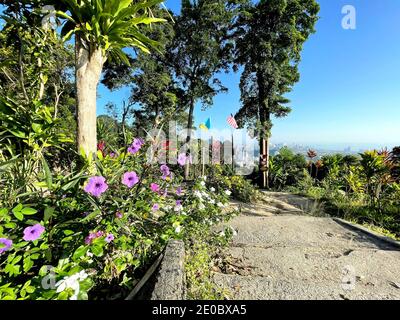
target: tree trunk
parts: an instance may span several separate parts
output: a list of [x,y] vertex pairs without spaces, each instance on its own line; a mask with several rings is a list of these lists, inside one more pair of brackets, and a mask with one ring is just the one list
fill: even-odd
[[83,44],[83,40],[77,34],[76,39],[76,83],[77,105],[77,120],[78,124],[77,141],[78,153],[82,150],[87,157],[92,156],[97,150],[97,118],[96,109],[97,87],[100,77],[105,59],[100,48],[93,48]]
[[270,143],[268,137],[267,139],[263,138],[260,138],[260,169],[264,163],[267,166],[266,171],[262,171],[260,175],[260,179],[259,186],[264,189],[269,187],[269,147]]
[[[260,144],[260,166],[259,164],[260,171],[259,184],[260,188],[264,189],[269,188],[269,137],[266,135],[271,133],[262,131],[259,138]],[[259,108],[259,119],[262,125],[270,122],[271,115],[268,108],[268,103],[266,98],[265,87],[265,80],[262,72],[258,72],[257,75],[258,90]],[[268,132],[270,129],[268,127]]]
[[[194,103],[193,98],[190,103],[190,106],[188,118],[188,122],[187,129],[188,129],[187,134],[186,143],[188,147],[187,155],[190,156],[190,151],[191,135],[191,131],[193,127],[193,119],[194,107]],[[190,172],[190,164],[188,160],[185,167],[185,179],[188,180]]]

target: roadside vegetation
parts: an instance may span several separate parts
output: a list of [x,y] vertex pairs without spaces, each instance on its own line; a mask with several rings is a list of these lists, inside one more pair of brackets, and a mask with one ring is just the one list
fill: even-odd
[[283,190],[307,196],[322,203],[325,211],[331,215],[343,218],[367,226],[376,231],[400,240],[400,149],[395,147],[392,151],[384,150],[373,150],[355,155],[343,155],[339,154],[327,155],[320,158],[313,150],[309,151],[307,157],[300,154],[294,154],[289,148],[282,148],[277,155],[273,156],[270,161],[271,185],[275,190]]

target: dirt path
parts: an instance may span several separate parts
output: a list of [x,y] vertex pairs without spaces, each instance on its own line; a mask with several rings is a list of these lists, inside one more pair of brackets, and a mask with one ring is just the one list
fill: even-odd
[[342,225],[327,217],[315,217],[304,214],[301,210],[286,203],[283,194],[268,193],[262,203],[252,206],[244,206],[242,213],[228,224],[238,232],[227,252],[227,263],[219,272],[215,272],[213,277],[216,284],[229,290],[234,299],[400,299],[400,249],[376,238]]

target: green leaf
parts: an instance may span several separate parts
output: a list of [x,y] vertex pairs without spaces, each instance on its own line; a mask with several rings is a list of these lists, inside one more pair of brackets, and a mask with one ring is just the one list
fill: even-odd
[[38,123],[33,123],[32,126],[32,128],[35,133],[39,133],[42,132],[42,125]]
[[82,222],[88,221],[99,215],[101,212],[100,210],[96,210],[90,214],[84,218],[83,217]]
[[33,215],[37,213],[37,210],[29,207],[26,207],[22,209],[21,212],[24,215]]
[[8,130],[10,133],[19,138],[26,138],[26,134],[24,132],[17,130],[18,131]]
[[93,245],[91,248],[92,253],[96,256],[99,257],[101,257],[103,254],[103,247],[99,245]]
[[22,204],[19,204],[11,210],[14,212],[18,212],[22,210],[23,206]]
[[75,262],[77,260],[86,254],[89,248],[88,246],[83,246],[83,245],[81,246],[75,250],[75,251],[72,258]]
[[74,231],[70,230],[64,230],[63,233],[67,236],[74,234]]
[[24,218],[22,213],[20,212],[22,211],[14,211],[13,209],[13,213],[16,218],[21,221],[24,219],[22,218]]
[[23,268],[24,272],[27,272],[33,267],[34,263],[28,256],[26,259],[25,257],[23,264]]
[[44,221],[45,223],[53,216],[55,209],[54,207],[47,207],[44,211]]
[[49,167],[47,162],[43,155],[42,160],[43,169],[45,174],[45,176],[46,184],[49,189],[52,187],[53,180],[52,178],[52,174]]

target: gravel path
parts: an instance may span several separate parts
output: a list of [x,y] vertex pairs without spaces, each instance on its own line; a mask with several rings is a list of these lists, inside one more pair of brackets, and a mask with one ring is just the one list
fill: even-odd
[[243,207],[242,214],[228,223],[238,232],[227,252],[226,266],[213,274],[214,281],[218,286],[226,288],[231,292],[232,299],[344,299],[400,299],[400,249],[376,238],[339,224],[329,217],[317,217],[306,215],[300,210],[285,202],[281,194],[268,193],[263,202],[256,205]]

